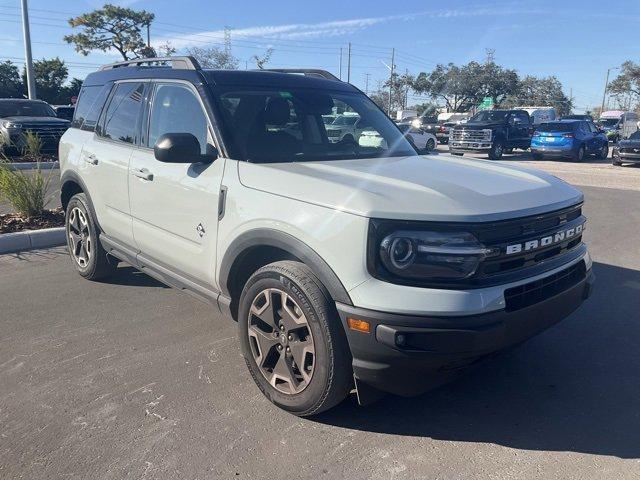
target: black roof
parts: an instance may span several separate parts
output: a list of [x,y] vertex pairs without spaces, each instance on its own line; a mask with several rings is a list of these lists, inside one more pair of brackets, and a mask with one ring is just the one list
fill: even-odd
[[206,83],[213,85],[228,86],[287,87],[292,88],[301,87],[336,90],[348,92],[358,91],[357,89],[348,83],[314,76],[308,76],[297,74],[265,71],[224,70],[200,69],[202,70],[179,69],[162,66],[126,66],[122,67],[102,70],[89,74],[84,81],[84,85],[102,85],[108,82],[129,79],[180,79],[190,81],[195,84]]

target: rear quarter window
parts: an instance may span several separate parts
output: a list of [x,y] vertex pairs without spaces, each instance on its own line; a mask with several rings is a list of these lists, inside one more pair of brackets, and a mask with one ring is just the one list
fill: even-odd
[[83,86],[81,90],[75,111],[73,120],[71,126],[73,128],[79,128],[83,130],[94,131],[97,122],[110,90],[111,85],[98,85],[96,86]]

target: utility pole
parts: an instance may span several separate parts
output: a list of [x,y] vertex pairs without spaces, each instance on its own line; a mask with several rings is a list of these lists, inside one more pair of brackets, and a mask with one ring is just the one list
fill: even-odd
[[365,94],[368,95],[369,78],[371,74],[367,73],[365,73]]
[[150,23],[147,23],[146,27],[147,37],[147,47],[151,48],[150,39]]
[[339,72],[339,79],[342,80],[342,50],[343,50],[341,46],[340,48],[340,55]]
[[392,52],[390,69],[389,92],[389,96],[388,115],[391,116],[392,102],[392,96],[393,84],[394,72],[395,64],[394,66],[395,56],[395,50],[396,49],[392,48]]
[[348,58],[347,77],[347,83],[350,83],[351,63],[351,42],[349,42],[348,45]]
[[613,70],[620,68],[618,67],[608,68],[607,71],[606,78],[601,107],[600,113],[604,112],[605,104],[605,100],[608,88],[608,86],[610,71]]
[[25,53],[25,66],[28,90],[28,99],[36,99],[36,89],[31,47],[27,0],[21,0],[23,30]]

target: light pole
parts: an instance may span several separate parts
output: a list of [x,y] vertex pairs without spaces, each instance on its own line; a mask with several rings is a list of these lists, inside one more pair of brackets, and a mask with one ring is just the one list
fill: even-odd
[[605,84],[602,101],[600,113],[601,115],[604,110],[606,94],[608,89],[610,71],[615,70],[621,68],[619,67],[613,67],[607,69],[606,79]]
[[28,99],[36,99],[36,89],[31,47],[27,0],[21,0],[23,31],[25,51],[25,67],[27,80],[28,94]]

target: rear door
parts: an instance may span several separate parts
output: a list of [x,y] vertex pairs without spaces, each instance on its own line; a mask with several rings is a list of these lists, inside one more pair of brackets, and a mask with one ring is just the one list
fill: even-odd
[[169,133],[191,133],[199,140],[202,153],[211,152],[214,147],[211,125],[199,92],[192,84],[178,80],[158,82],[154,84],[151,92],[147,119],[145,125],[142,144],[132,154],[129,176],[129,185],[135,242],[140,251],[140,262],[147,260],[157,265],[167,267],[194,280],[202,281],[206,286],[214,285],[214,272],[218,218],[218,202],[225,162],[222,157],[209,164],[194,163],[190,164],[164,163],[155,159],[153,147],[160,136]]
[[531,124],[529,115],[524,112],[515,112],[510,115],[509,124],[510,125],[509,132],[509,147],[518,147],[525,148],[529,146],[530,140],[530,134]]
[[137,139],[141,117],[146,83],[138,81],[124,81],[115,84],[96,127],[93,139],[85,144],[82,153],[82,164],[85,172],[81,175],[88,180],[88,186],[100,226],[105,234],[127,245],[133,245],[133,236],[129,202],[128,175],[130,157]]

